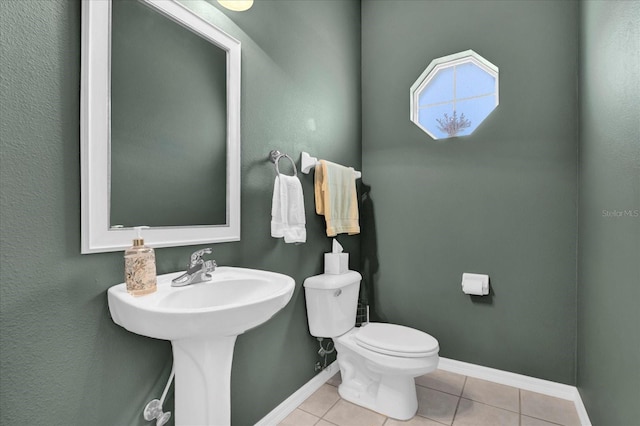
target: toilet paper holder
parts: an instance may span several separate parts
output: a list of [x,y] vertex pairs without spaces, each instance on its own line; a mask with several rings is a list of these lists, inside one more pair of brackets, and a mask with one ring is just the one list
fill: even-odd
[[463,273],[462,278],[461,284],[463,293],[471,295],[479,295],[481,296],[489,294],[489,276],[485,274]]

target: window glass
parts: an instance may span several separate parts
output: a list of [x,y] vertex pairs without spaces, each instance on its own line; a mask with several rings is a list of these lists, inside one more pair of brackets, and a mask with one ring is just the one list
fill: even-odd
[[425,106],[431,104],[447,101],[452,101],[454,98],[454,68],[449,68],[436,72],[420,95],[420,105]]
[[485,71],[473,63],[469,62],[455,66],[456,72],[456,98],[463,98],[486,95],[495,93],[496,87],[495,77]]

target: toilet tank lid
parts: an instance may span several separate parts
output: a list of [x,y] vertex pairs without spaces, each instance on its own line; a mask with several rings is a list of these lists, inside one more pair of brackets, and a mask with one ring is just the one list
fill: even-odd
[[350,270],[343,274],[323,274],[310,277],[306,279],[303,284],[305,288],[320,289],[330,290],[335,289],[342,288],[351,284],[358,283],[363,277],[356,271],[352,271]]

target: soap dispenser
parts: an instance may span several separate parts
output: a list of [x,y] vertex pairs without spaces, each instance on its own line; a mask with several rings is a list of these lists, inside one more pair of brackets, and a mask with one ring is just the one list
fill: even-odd
[[156,266],[154,249],[145,245],[141,235],[142,229],[149,227],[147,226],[134,227],[137,233],[137,237],[133,241],[133,246],[127,249],[124,254],[125,268],[125,279],[127,291],[133,296],[141,296],[155,292],[157,288]]

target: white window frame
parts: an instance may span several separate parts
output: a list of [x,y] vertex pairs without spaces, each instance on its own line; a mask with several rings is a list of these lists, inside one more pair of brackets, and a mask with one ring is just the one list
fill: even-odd
[[[435,140],[448,138],[450,137],[439,137],[435,135],[419,123],[420,110],[437,105],[453,103],[455,109],[456,102],[495,95],[495,102],[494,109],[499,105],[499,68],[472,50],[468,50],[461,52],[435,59],[431,62],[410,88],[410,120]],[[455,94],[456,82],[455,77],[456,75],[454,67],[454,96],[452,101],[446,101],[420,106],[419,99],[422,92],[429,84],[435,76],[441,70],[450,68],[467,63],[472,63],[495,78],[495,92],[464,98],[456,98]]]

